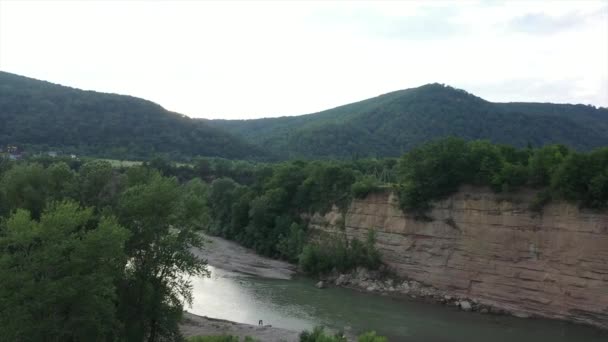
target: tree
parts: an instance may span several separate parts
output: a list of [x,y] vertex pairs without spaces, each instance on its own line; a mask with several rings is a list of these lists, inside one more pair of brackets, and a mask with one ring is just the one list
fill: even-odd
[[108,162],[99,160],[96,160],[85,163],[81,168],[79,174],[79,186],[81,203],[99,208],[112,203],[114,198],[119,191],[118,184],[112,182],[113,180],[113,170],[111,164]]
[[55,200],[60,200],[75,197],[76,187],[76,173],[64,162],[57,162],[59,163],[54,163],[49,166],[46,171],[48,177],[49,195]]
[[551,146],[546,146],[534,151],[529,160],[529,177],[531,185],[536,186],[546,186],[550,185],[550,177],[564,160],[570,151],[564,145],[549,145]]
[[39,218],[46,204],[47,197],[49,193],[49,180],[44,169],[39,163],[29,164],[17,165],[5,172],[0,181],[0,190],[6,203],[5,211],[12,211],[19,208],[28,210],[34,218]]
[[403,208],[418,210],[427,210],[430,200],[444,197],[457,190],[460,185],[467,179],[469,179],[472,172],[469,161],[468,146],[464,140],[455,138],[447,138],[417,148],[404,155],[399,164],[400,192],[400,201]]
[[207,271],[205,262],[192,253],[191,248],[202,247],[203,241],[198,231],[202,219],[200,213],[204,211],[204,202],[200,184],[194,183],[181,187],[175,178],[168,178],[155,174],[147,184],[141,184],[130,187],[119,198],[117,211],[121,222],[132,233],[126,245],[126,253],[130,259],[120,290],[120,301],[119,316],[125,323],[125,330],[123,334],[129,341],[141,341],[146,339],[150,342],[168,339],[176,339],[179,335],[178,324],[182,314],[183,303],[191,301],[191,287],[187,277],[191,275],[206,275]]
[[80,209],[75,202],[63,202],[50,206],[42,215],[39,222],[31,218],[29,212],[21,209],[14,213],[0,229],[0,278],[2,282],[0,289],[0,336],[6,341],[103,341],[110,336],[115,328],[115,281],[121,276],[126,260],[122,247],[129,233],[111,218],[94,219],[92,209]]

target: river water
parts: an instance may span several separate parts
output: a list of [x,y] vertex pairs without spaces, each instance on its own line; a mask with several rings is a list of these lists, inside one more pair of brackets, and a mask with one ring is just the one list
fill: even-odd
[[396,298],[341,288],[329,288],[321,290],[314,287],[314,280],[302,277],[286,280],[261,278],[210,267],[212,277],[193,279],[194,301],[189,311],[195,314],[257,325],[259,320],[276,327],[299,331],[321,325],[337,330],[349,330],[355,334],[369,330],[376,330],[379,334],[389,337],[389,341],[468,342],[513,342],[601,342],[608,342],[608,333],[592,328],[557,321],[536,319],[519,319],[514,317],[486,315],[462,312],[454,308],[402,298]]

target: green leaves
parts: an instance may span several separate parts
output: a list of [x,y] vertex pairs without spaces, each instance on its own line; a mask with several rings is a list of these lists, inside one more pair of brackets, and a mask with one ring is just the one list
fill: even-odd
[[370,269],[377,269],[381,264],[380,255],[378,251],[375,247],[375,235],[374,231],[370,231],[366,241],[362,242],[356,239],[347,240],[345,236],[324,236],[317,241],[307,243],[304,247],[299,259],[299,264],[303,271],[309,274],[314,275],[326,274],[335,269],[341,272],[347,272],[358,267],[364,267]]
[[561,145],[552,145],[537,149],[528,149],[518,150],[510,146],[496,145],[482,141],[466,142],[460,139],[448,138],[416,148],[402,157],[399,164],[400,171],[398,189],[402,208],[412,211],[423,212],[429,208],[430,201],[440,199],[458,190],[459,185],[468,184],[491,186],[495,191],[509,192],[525,186],[545,189],[543,194],[533,205],[537,211],[540,204],[546,203],[552,198],[561,198],[577,202],[585,207],[600,208],[608,205],[608,191],[606,187],[606,174],[608,174],[608,148],[598,149],[586,154],[574,152]]
[[114,302],[116,298],[114,283],[120,276],[126,260],[122,247],[129,233],[111,218],[102,218],[98,223],[93,219],[92,209],[81,209],[74,201],[52,204],[42,215],[39,222],[31,219],[28,211],[19,210],[9,218],[0,231],[0,277],[3,281],[0,291],[0,333],[6,340],[50,340],[99,341],[111,335],[115,322]]
[[126,245],[126,252],[129,258],[129,263],[121,292],[121,301],[120,318],[126,323],[124,335],[133,340],[139,340],[147,337],[152,340],[170,337],[177,333],[177,323],[181,316],[183,302],[189,302],[191,287],[187,277],[191,275],[207,275],[206,263],[191,252],[192,247],[202,247],[203,242],[198,230],[207,222],[206,201],[206,186],[199,181],[192,181],[184,185],[179,185],[176,179],[163,177],[156,173],[149,177],[148,181],[136,184],[124,191],[118,200],[117,211],[120,221],[132,233]]

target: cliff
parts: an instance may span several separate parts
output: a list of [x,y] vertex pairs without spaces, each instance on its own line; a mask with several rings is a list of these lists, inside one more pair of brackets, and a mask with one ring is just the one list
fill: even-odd
[[403,213],[398,206],[396,196],[389,192],[373,194],[364,199],[354,199],[344,216],[337,208],[322,216],[318,214],[311,218],[310,228],[331,233],[344,231],[349,238],[357,237],[363,240],[371,228],[377,231],[377,246],[385,262],[399,275],[407,278],[523,316],[533,315],[566,320],[608,328],[608,211],[598,212],[581,210],[573,204],[562,202],[550,203],[539,213],[528,210],[534,193],[522,192],[506,196],[497,194],[488,189],[463,187],[459,192],[446,199],[434,203],[429,215],[433,221],[421,221]]

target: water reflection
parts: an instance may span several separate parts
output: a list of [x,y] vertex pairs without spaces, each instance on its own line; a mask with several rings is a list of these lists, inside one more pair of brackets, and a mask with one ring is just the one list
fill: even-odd
[[520,319],[509,317],[464,313],[452,308],[398,298],[378,296],[340,288],[316,289],[312,280],[300,277],[289,281],[249,277],[213,268],[211,278],[194,279],[194,302],[190,311],[196,314],[252,324],[257,324],[260,319],[266,324],[298,331],[311,328],[317,325],[325,325],[335,329],[351,329],[356,333],[366,330],[375,330],[384,335],[389,336],[391,341],[429,341],[433,342],[462,341],[506,341],[531,342],[548,341],[557,342],[576,341],[603,342],[608,341],[608,335],[598,330],[557,321]]

